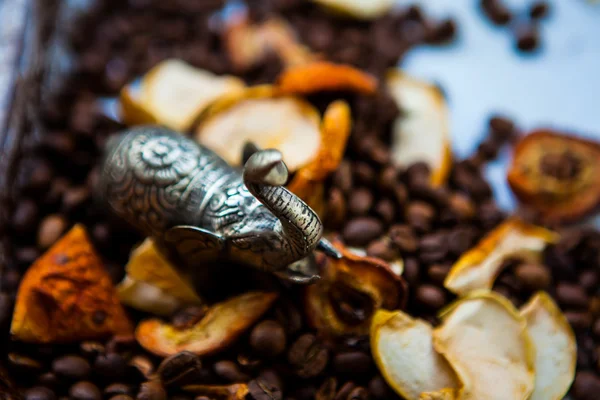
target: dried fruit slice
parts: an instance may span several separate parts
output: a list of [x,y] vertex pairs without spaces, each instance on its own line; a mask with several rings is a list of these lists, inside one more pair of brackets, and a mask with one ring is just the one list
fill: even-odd
[[452,157],[451,150],[449,128],[450,130],[449,115],[444,97],[435,85],[411,77],[398,70],[393,70],[388,74],[386,83],[389,91],[401,111],[401,115],[396,120],[393,127],[392,154],[393,162],[402,165],[409,165],[416,162],[424,162],[432,168],[431,180],[434,185],[442,184],[447,178],[450,170]]
[[59,240],[28,269],[21,282],[18,292],[11,328],[12,335],[18,340],[37,343],[74,342],[89,339],[96,339],[118,334],[131,334],[132,326],[120,303],[110,278],[95,251],[83,226],[77,224]]
[[441,389],[443,390],[432,392],[424,392],[420,394],[419,400],[453,400],[456,398],[455,395],[455,390],[451,389]]
[[242,90],[245,85],[240,79],[232,76],[218,76],[208,71],[195,68],[180,60],[172,59],[162,62],[149,71],[142,79],[139,95],[134,98],[130,87],[126,87],[121,94],[122,108],[124,121],[130,123],[139,121],[143,123],[158,123],[179,131],[184,131],[190,128],[196,117],[208,104],[221,95]]
[[312,1],[321,5],[334,12],[360,19],[369,20],[375,19],[388,13],[394,6],[396,0],[312,0]]
[[319,216],[323,216],[325,207],[324,190],[324,184],[329,175],[337,169],[342,159],[351,128],[350,106],[345,101],[336,101],[329,105],[324,115],[321,130],[321,138],[318,152],[315,158],[299,170],[288,185],[288,189],[305,201]]
[[180,330],[155,318],[143,321],[138,325],[135,334],[136,338],[142,347],[158,356],[168,356],[181,351],[189,351],[198,355],[212,354],[224,349],[240,336],[268,310],[277,297],[277,293],[249,292],[210,307],[204,317],[193,326]]
[[528,333],[525,319],[519,315],[517,311],[507,299],[493,292],[482,290],[472,293],[450,305],[440,316],[443,324],[434,330],[433,343],[436,350],[445,356],[463,384],[457,395],[457,400],[504,400],[508,399],[525,400],[533,392],[535,375],[535,359],[534,348]]
[[407,294],[407,289],[404,279],[393,272],[389,265],[377,258],[361,256],[347,249],[338,241],[333,241],[334,246],[342,253],[342,259],[336,260],[322,256],[319,260],[322,271],[320,281],[306,288],[305,299],[307,317],[311,325],[324,334],[333,336],[349,334],[368,335],[372,316],[379,308],[392,309],[404,306]]
[[380,371],[387,382],[397,393],[408,400],[420,400],[422,392],[435,392],[446,388],[451,393],[461,385],[455,373],[444,357],[435,351],[432,342],[433,328],[426,322],[418,319],[414,319],[401,311],[392,311],[378,310],[372,320],[370,332],[371,347],[374,359]]
[[550,130],[539,130],[531,133],[522,139],[515,147],[512,164],[508,172],[508,183],[521,202],[537,211],[543,219],[549,223],[573,222],[597,210],[600,203],[600,143],[575,137]]
[[527,304],[522,307],[520,313],[526,319],[528,330],[536,349],[536,375],[535,388],[529,400],[558,400],[563,399],[573,381],[575,373],[577,353],[577,348],[575,336],[567,320],[558,307],[547,293],[539,292],[534,295]]
[[349,91],[367,94],[372,94],[376,91],[378,84],[378,79],[367,73],[348,65],[330,63],[332,62],[319,61],[288,68],[277,78],[277,89],[280,93],[287,94],[305,95],[325,91]]
[[191,286],[179,275],[175,268],[159,251],[151,238],[148,238],[132,252],[126,268],[126,277],[117,287],[119,297],[123,303],[138,309],[160,315],[169,315],[184,305],[195,305],[202,304],[202,301]]
[[505,260],[518,256],[534,259],[539,257],[547,244],[555,242],[558,238],[557,234],[543,228],[525,223],[517,219],[510,219],[496,228],[480,241],[475,247],[464,253],[454,265],[445,279],[444,286],[449,290],[459,295],[463,295],[473,290],[480,289],[491,289],[496,278],[500,272]]
[[306,164],[315,157],[319,149],[321,137],[319,113],[312,105],[298,98],[289,96],[278,97],[271,86],[260,86],[247,89],[244,93],[223,97],[214,102],[199,119],[199,125],[196,132],[196,140],[216,152],[231,165],[240,165],[243,147],[249,141],[261,148],[274,148],[280,151],[289,170],[294,171]]
[[248,384],[242,383],[237,383],[225,386],[203,385],[187,385],[182,388],[184,391],[195,394],[197,397],[205,397],[217,400],[244,400],[249,392]]

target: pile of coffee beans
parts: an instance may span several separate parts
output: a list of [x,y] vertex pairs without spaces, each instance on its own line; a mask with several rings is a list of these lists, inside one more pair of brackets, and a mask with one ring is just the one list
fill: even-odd
[[[43,105],[44,136],[27,144],[20,166],[9,234],[12,253],[0,281],[0,346],[3,356],[0,363],[10,375],[10,381],[0,368],[0,391],[14,383],[25,399],[126,400],[192,399],[196,396],[181,390],[187,384],[231,385],[246,382],[252,399],[322,400],[397,399],[374,366],[367,337],[350,336],[328,341],[306,325],[301,288],[292,287],[248,333],[223,353],[203,358],[184,352],[165,359],[148,354],[130,337],[116,337],[104,342],[90,341],[68,345],[29,345],[8,339],[8,331],[18,284],[27,267],[75,223],[85,224],[115,283],[121,281],[130,250],[142,238],[121,222],[112,220],[96,202],[93,190],[98,177],[96,165],[107,137],[125,126],[103,115],[96,99],[116,95],[123,86],[164,59],[177,57],[197,67],[220,73],[234,73],[214,19],[225,1],[106,0],[72,25],[71,44],[76,54],[76,67],[64,92],[53,94],[53,101]],[[519,130],[511,120],[501,115],[490,117],[488,131],[472,157],[453,161],[447,185],[431,187],[428,166],[419,163],[401,168],[391,165],[389,150],[392,124],[399,112],[394,102],[382,88],[374,96],[344,95],[353,110],[354,126],[344,160],[327,185],[327,229],[337,232],[348,245],[366,247],[368,254],[387,260],[404,259],[404,276],[411,286],[407,311],[435,323],[437,311],[454,299],[442,284],[453,262],[507,216],[494,203],[492,190],[482,174],[485,163],[494,159],[502,148],[519,136]],[[597,290],[600,242],[598,231],[572,231],[548,250],[540,262],[509,261],[495,288],[520,305],[534,290],[545,289],[554,295],[577,332],[579,348],[578,372],[572,393],[576,400],[594,400],[600,390],[600,295]],[[249,0],[250,16],[257,21],[274,15],[287,19],[297,31],[302,42],[329,59],[358,66],[380,77],[415,45],[448,43],[458,31],[454,20],[435,21],[415,6],[370,22],[337,18],[302,0]],[[278,59],[271,57],[241,75],[249,83],[272,82],[283,66]],[[189,307],[172,316],[172,324],[184,324],[204,311]],[[309,98],[321,111],[334,96],[324,94]],[[128,309],[134,321],[145,315]],[[538,18],[545,12],[531,8],[532,17]],[[212,398],[198,394],[197,400]]]

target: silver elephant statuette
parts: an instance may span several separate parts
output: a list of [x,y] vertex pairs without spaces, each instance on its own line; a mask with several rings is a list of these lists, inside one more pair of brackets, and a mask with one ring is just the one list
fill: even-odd
[[320,219],[303,201],[283,187],[288,177],[288,171],[278,150],[259,150],[249,156],[242,172],[232,167],[212,151],[176,132],[157,126],[144,126],[130,129],[110,140],[102,166],[99,184],[100,194],[113,212],[145,235],[152,236],[159,246],[190,268],[200,268],[203,263],[225,259],[273,272],[278,276],[299,283],[309,283],[319,278],[313,263],[309,262],[313,251],[317,248],[334,257],[339,257],[339,253],[322,237],[323,229]]

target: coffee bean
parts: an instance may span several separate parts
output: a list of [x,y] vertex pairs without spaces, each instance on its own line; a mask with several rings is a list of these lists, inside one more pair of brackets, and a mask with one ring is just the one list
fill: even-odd
[[413,201],[407,206],[405,217],[410,226],[417,231],[421,232],[425,232],[430,230],[435,214],[435,210],[430,204],[419,201]]
[[353,179],[357,183],[362,185],[369,186],[376,182],[376,174],[373,168],[368,164],[364,162],[358,162],[352,165]]
[[67,228],[67,222],[64,217],[58,214],[54,214],[48,216],[43,219],[38,230],[37,239],[37,243],[39,248],[44,249],[48,248],[58,240]]
[[395,246],[399,249],[401,253],[412,253],[416,251],[418,247],[418,241],[413,230],[410,226],[406,225],[395,225],[390,228],[389,235],[391,242]]
[[472,247],[476,238],[476,232],[469,227],[457,227],[449,232],[447,237],[448,249],[450,253],[456,257],[458,257],[468,250]]
[[434,263],[442,261],[446,256],[448,252],[448,236],[442,232],[424,235],[419,242],[419,258],[422,262],[429,263]]
[[333,361],[333,367],[337,374],[353,377],[360,377],[369,372],[372,366],[372,360],[370,356],[362,352],[356,351],[339,353],[334,356]]
[[489,126],[491,135],[494,139],[498,141],[503,142],[511,138],[515,133],[515,125],[513,121],[505,116],[499,115],[495,115],[489,119]]
[[532,19],[542,19],[548,16],[550,8],[550,5],[545,1],[536,1],[530,5],[529,10],[529,14]]
[[586,293],[584,289],[580,286],[573,284],[561,282],[556,287],[556,294],[558,302],[562,305],[566,307],[583,308],[587,308],[589,302],[589,298]]
[[80,344],[80,348],[81,354],[89,359],[94,359],[100,354],[105,353],[105,347],[101,343],[93,341],[85,341]]
[[367,248],[367,255],[371,257],[375,257],[380,258],[386,261],[392,261],[396,259],[399,255],[397,250],[388,239],[381,239],[371,242]]
[[450,195],[448,199],[448,206],[449,208],[457,218],[460,221],[465,221],[470,219],[474,216],[475,212],[475,207],[473,203],[469,197],[461,193],[456,192]]
[[121,395],[131,396],[134,392],[132,386],[122,383],[113,383],[104,388],[104,395],[107,397],[111,397]]
[[377,400],[381,400],[393,398],[394,395],[392,390],[387,384],[383,378],[379,374],[369,381],[368,387],[370,395]]
[[288,335],[292,335],[298,332],[302,327],[302,316],[298,308],[290,301],[282,301],[280,300],[275,310],[276,319],[285,330]]
[[576,400],[596,400],[598,397],[598,393],[600,393],[600,377],[592,372],[590,371],[581,371],[576,374],[572,389],[573,394]]
[[1,272],[0,279],[0,290],[10,293],[13,293],[17,291],[21,277],[21,274],[14,268],[7,269]]
[[256,353],[265,357],[274,357],[282,353],[286,347],[286,335],[282,326],[277,321],[266,320],[268,321],[263,321],[254,327],[250,335],[250,344]]
[[117,379],[121,378],[127,374],[127,365],[125,360],[120,354],[116,353],[99,354],[94,363],[94,372],[108,379]]
[[348,245],[361,247],[366,245],[371,241],[379,237],[383,232],[383,225],[378,219],[370,217],[359,217],[349,221],[344,228],[343,235],[344,240]]
[[132,400],[134,399],[130,396],[125,394],[119,394],[114,396],[113,396],[108,400]]
[[338,392],[334,398],[334,400],[347,400],[351,392],[356,388],[356,384],[350,381],[342,385]]
[[47,372],[38,376],[37,383],[41,386],[42,386],[53,389],[57,388],[59,385],[59,380],[57,376],[52,372]]
[[333,187],[329,192],[326,209],[327,209],[326,217],[326,221],[327,225],[337,229],[342,226],[345,221],[347,209],[346,201],[342,192],[340,189]]
[[15,353],[8,353],[8,369],[20,372],[23,374],[32,375],[38,373],[42,368],[42,364],[38,361],[32,358],[28,357]]
[[25,266],[29,266],[39,257],[40,253],[36,247],[32,246],[26,247],[21,247],[16,250],[15,255],[16,258],[19,263]]
[[347,398],[347,400],[368,400],[369,396],[368,392],[365,388],[361,387],[355,387],[350,393]]
[[12,316],[13,302],[11,298],[8,294],[0,292],[0,329],[7,328],[10,322]]
[[[27,389],[24,394],[24,400],[55,400],[56,396],[54,392],[48,388],[44,387],[32,387],[34,388]],[[10,395],[8,398],[10,399]]]
[[128,364],[130,375],[134,375],[137,380],[142,380],[150,378],[154,371],[154,365],[152,361],[148,357],[144,355],[136,355],[129,360]]
[[87,360],[81,357],[73,355],[68,355],[55,359],[52,364],[52,371],[58,376],[73,380],[84,380],[89,376],[91,369],[90,365]]
[[154,381],[149,381],[141,384],[139,391],[136,397],[137,400],[167,400],[167,394],[164,388],[160,382]]
[[428,277],[435,283],[442,285],[451,268],[451,265],[439,264],[433,264],[428,267],[427,272]]
[[350,196],[348,203],[348,209],[351,214],[359,216],[365,215],[369,212],[373,205],[373,196],[370,190],[366,188],[358,188],[353,191]]
[[70,188],[64,193],[62,200],[62,208],[63,212],[68,213],[72,213],[79,209],[87,203],[91,198],[91,194],[89,189],[85,186],[76,187]]
[[82,381],[73,385],[69,390],[69,396],[74,400],[101,400],[102,396],[100,391],[96,385],[91,382],[86,381]]
[[451,19],[445,19],[437,24],[430,28],[427,34],[427,43],[432,44],[442,44],[447,43],[452,41],[457,33],[457,26],[455,21]]
[[245,382],[249,380],[249,377],[239,369],[238,365],[235,362],[227,360],[223,360],[215,363],[213,367],[214,370],[217,375],[228,382]]
[[258,400],[281,400],[283,397],[280,387],[274,385],[270,382],[267,382],[260,379],[256,379],[249,382],[248,387],[249,392],[253,399]]
[[584,330],[589,329],[592,323],[592,318],[590,314],[586,312],[578,311],[567,311],[563,313],[567,319],[574,330]]
[[540,41],[539,34],[538,30],[536,26],[532,24],[522,24],[517,27],[515,32],[516,40],[516,45],[518,49],[524,52],[531,52],[535,50],[539,47]]
[[446,298],[445,294],[443,290],[435,286],[427,284],[423,284],[425,285],[421,285],[416,289],[415,298],[419,304],[430,310],[437,310],[444,306],[446,302]]
[[543,290],[549,287],[551,283],[551,278],[550,271],[544,265],[530,263],[519,264],[515,269],[515,275],[520,282],[530,291]]
[[352,167],[349,161],[342,161],[333,175],[333,185],[338,188],[344,193],[348,194],[353,186],[353,180]]
[[593,293],[596,289],[598,287],[599,279],[597,271],[589,269],[591,270],[585,270],[579,273],[579,282],[581,286],[587,291]]
[[329,360],[329,355],[327,350],[317,339],[313,334],[304,334],[297,339],[290,348],[288,354],[288,361],[296,370],[296,374],[302,378],[307,378],[319,375],[325,368]]
[[202,365],[199,357],[191,352],[183,351],[166,358],[159,365],[157,372],[162,382],[166,385],[172,385],[181,386],[187,383],[189,384],[199,373],[202,367]]
[[509,23],[512,18],[512,14],[504,5],[502,0],[481,0],[480,5],[483,11],[490,21],[497,25],[505,25]]
[[391,199],[383,198],[377,202],[374,208],[375,214],[383,221],[387,224],[391,224],[395,220],[396,210],[394,203]]
[[33,200],[26,199],[22,199],[16,206],[13,212],[12,221],[12,226],[14,230],[20,233],[26,233],[30,232],[34,230],[37,224],[38,212],[38,208]]
[[413,258],[405,258],[404,261],[404,268],[403,277],[407,280],[409,284],[413,285],[417,284],[419,280],[420,270],[419,264],[417,260]]

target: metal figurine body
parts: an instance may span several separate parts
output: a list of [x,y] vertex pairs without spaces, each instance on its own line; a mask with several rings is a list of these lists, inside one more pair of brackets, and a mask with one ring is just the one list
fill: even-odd
[[310,282],[319,278],[303,259],[312,255],[313,250],[318,247],[333,256],[338,255],[328,242],[321,238],[323,227],[317,215],[301,200],[282,186],[287,180],[288,172],[279,152],[275,150],[260,150],[250,156],[242,173],[230,166],[215,153],[180,134],[158,126],[135,127],[109,141],[101,171],[100,186],[101,195],[113,211],[143,233],[152,237],[164,248],[192,268],[222,257],[276,273],[280,276],[298,282]]

